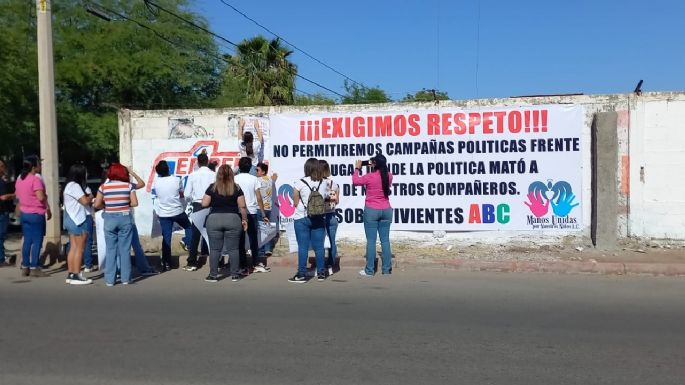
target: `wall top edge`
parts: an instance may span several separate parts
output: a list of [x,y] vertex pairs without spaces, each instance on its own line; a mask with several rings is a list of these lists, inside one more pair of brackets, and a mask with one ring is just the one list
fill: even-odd
[[591,104],[648,102],[658,100],[685,100],[685,91],[662,91],[658,92],[645,92],[639,95],[633,93],[613,94],[579,95],[548,95],[482,99],[451,100],[436,102],[398,102],[374,104],[319,106],[274,106],[184,109],[150,110],[137,110],[121,109],[120,112],[130,114],[131,118],[178,115],[212,115],[233,113],[242,114],[260,114],[317,111],[339,112],[352,111],[363,111],[405,108],[432,108],[467,107],[506,106],[552,104]]

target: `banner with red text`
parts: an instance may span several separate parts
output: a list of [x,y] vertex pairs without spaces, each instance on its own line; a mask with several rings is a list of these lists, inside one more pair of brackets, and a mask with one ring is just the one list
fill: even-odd
[[264,156],[270,163],[270,170],[279,174],[278,189],[281,218],[284,223],[292,221],[293,182],[303,176],[303,164],[310,157],[325,159],[331,165],[332,177],[341,187],[341,202],[336,212],[342,227],[363,226],[364,190],[351,184],[355,159],[367,160],[380,151],[386,156],[393,176],[390,201],[394,210],[392,230],[435,230],[458,231],[493,230],[569,231],[581,230],[582,225],[582,185],[581,133],[585,116],[581,105],[539,105],[535,106],[477,109],[448,108],[353,112],[330,112],[274,114],[270,116],[271,137]]

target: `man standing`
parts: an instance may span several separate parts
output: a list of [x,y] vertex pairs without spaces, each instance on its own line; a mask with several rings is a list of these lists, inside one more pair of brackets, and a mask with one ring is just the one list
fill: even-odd
[[9,214],[12,210],[12,203],[15,197],[15,194],[9,192],[9,185],[6,179],[7,167],[5,161],[0,158],[0,267],[10,266],[10,262],[5,252],[4,244],[9,223]]
[[[208,168],[209,160],[207,154],[203,152],[197,156],[197,161],[199,168],[191,173],[188,177],[185,188],[184,195],[191,203],[193,212],[202,210],[201,201],[207,189],[216,180],[215,172]],[[198,268],[198,261],[197,257],[198,251],[198,247],[202,241],[201,253],[206,256],[208,253],[206,242],[203,240],[199,228],[204,225],[194,223],[192,227],[192,235],[187,264],[183,269],[186,271],[196,271]]]
[[[261,185],[256,177],[249,173],[252,167],[252,160],[248,157],[242,157],[239,161],[239,167],[240,173],[235,176],[235,181],[243,191],[248,213],[248,227],[247,234],[249,241],[252,258],[252,270],[255,272],[269,272],[270,270],[263,262],[259,260],[258,235],[258,220],[257,215],[259,210],[264,222],[268,223],[269,221],[264,209],[264,205],[260,190]],[[241,232],[240,249],[240,262],[244,267],[246,263],[246,254],[244,249],[245,239],[245,232]]]

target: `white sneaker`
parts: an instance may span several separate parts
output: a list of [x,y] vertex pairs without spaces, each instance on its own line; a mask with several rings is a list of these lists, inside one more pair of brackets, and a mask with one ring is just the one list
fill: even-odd
[[332,276],[334,272],[332,267],[329,267],[328,270],[328,276]]
[[254,267],[254,272],[257,273],[267,273],[271,271],[271,269],[270,268],[265,266],[263,263],[260,263],[255,266]]
[[373,277],[373,275],[372,274],[368,274],[365,270],[366,269],[362,269],[359,273],[360,276],[367,277]]
[[98,266],[96,265],[95,265],[90,268],[85,268],[82,270],[86,273],[94,272],[98,270]]

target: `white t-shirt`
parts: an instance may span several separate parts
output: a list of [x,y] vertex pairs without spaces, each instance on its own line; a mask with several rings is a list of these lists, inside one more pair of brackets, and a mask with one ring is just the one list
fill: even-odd
[[174,176],[161,177],[157,176],[153,183],[152,188],[156,197],[155,211],[159,217],[172,217],[181,214],[184,210],[184,206],[180,196],[183,188],[181,179]]
[[261,185],[258,180],[258,178],[248,173],[241,173],[235,176],[235,182],[240,186],[243,191],[246,204],[249,214],[256,214],[259,209],[256,195],[259,191]]
[[86,219],[86,207],[79,202],[80,198],[86,195],[80,185],[74,182],[70,182],[65,186],[64,193],[64,206],[66,212],[76,225],[81,225]]
[[216,181],[216,173],[205,166],[201,166],[198,170],[194,171],[189,175],[187,180],[184,194],[186,198],[191,200],[193,202],[201,202],[206,191],[209,186]]
[[[298,190],[300,195],[300,200],[293,217],[294,220],[301,219],[307,217],[305,206],[308,202],[311,191],[300,178],[293,183],[294,189]],[[318,190],[325,200],[328,196],[329,190],[329,185],[326,180],[320,181],[314,181],[309,177],[304,177],[304,181],[310,186],[312,190]]]
[[[252,161],[252,165],[255,166],[259,163],[259,156],[262,144],[261,143],[256,137],[252,144],[253,148],[253,155],[254,156],[250,157]],[[244,144],[242,140],[240,140],[239,143],[241,157],[248,157],[246,150],[246,146]]]
[[[92,205],[86,205],[88,206],[84,206],[86,210],[86,215],[91,216],[93,215],[93,209]],[[91,197],[93,196],[92,191],[90,188],[91,187],[86,186],[85,193],[85,195],[90,195]]]

